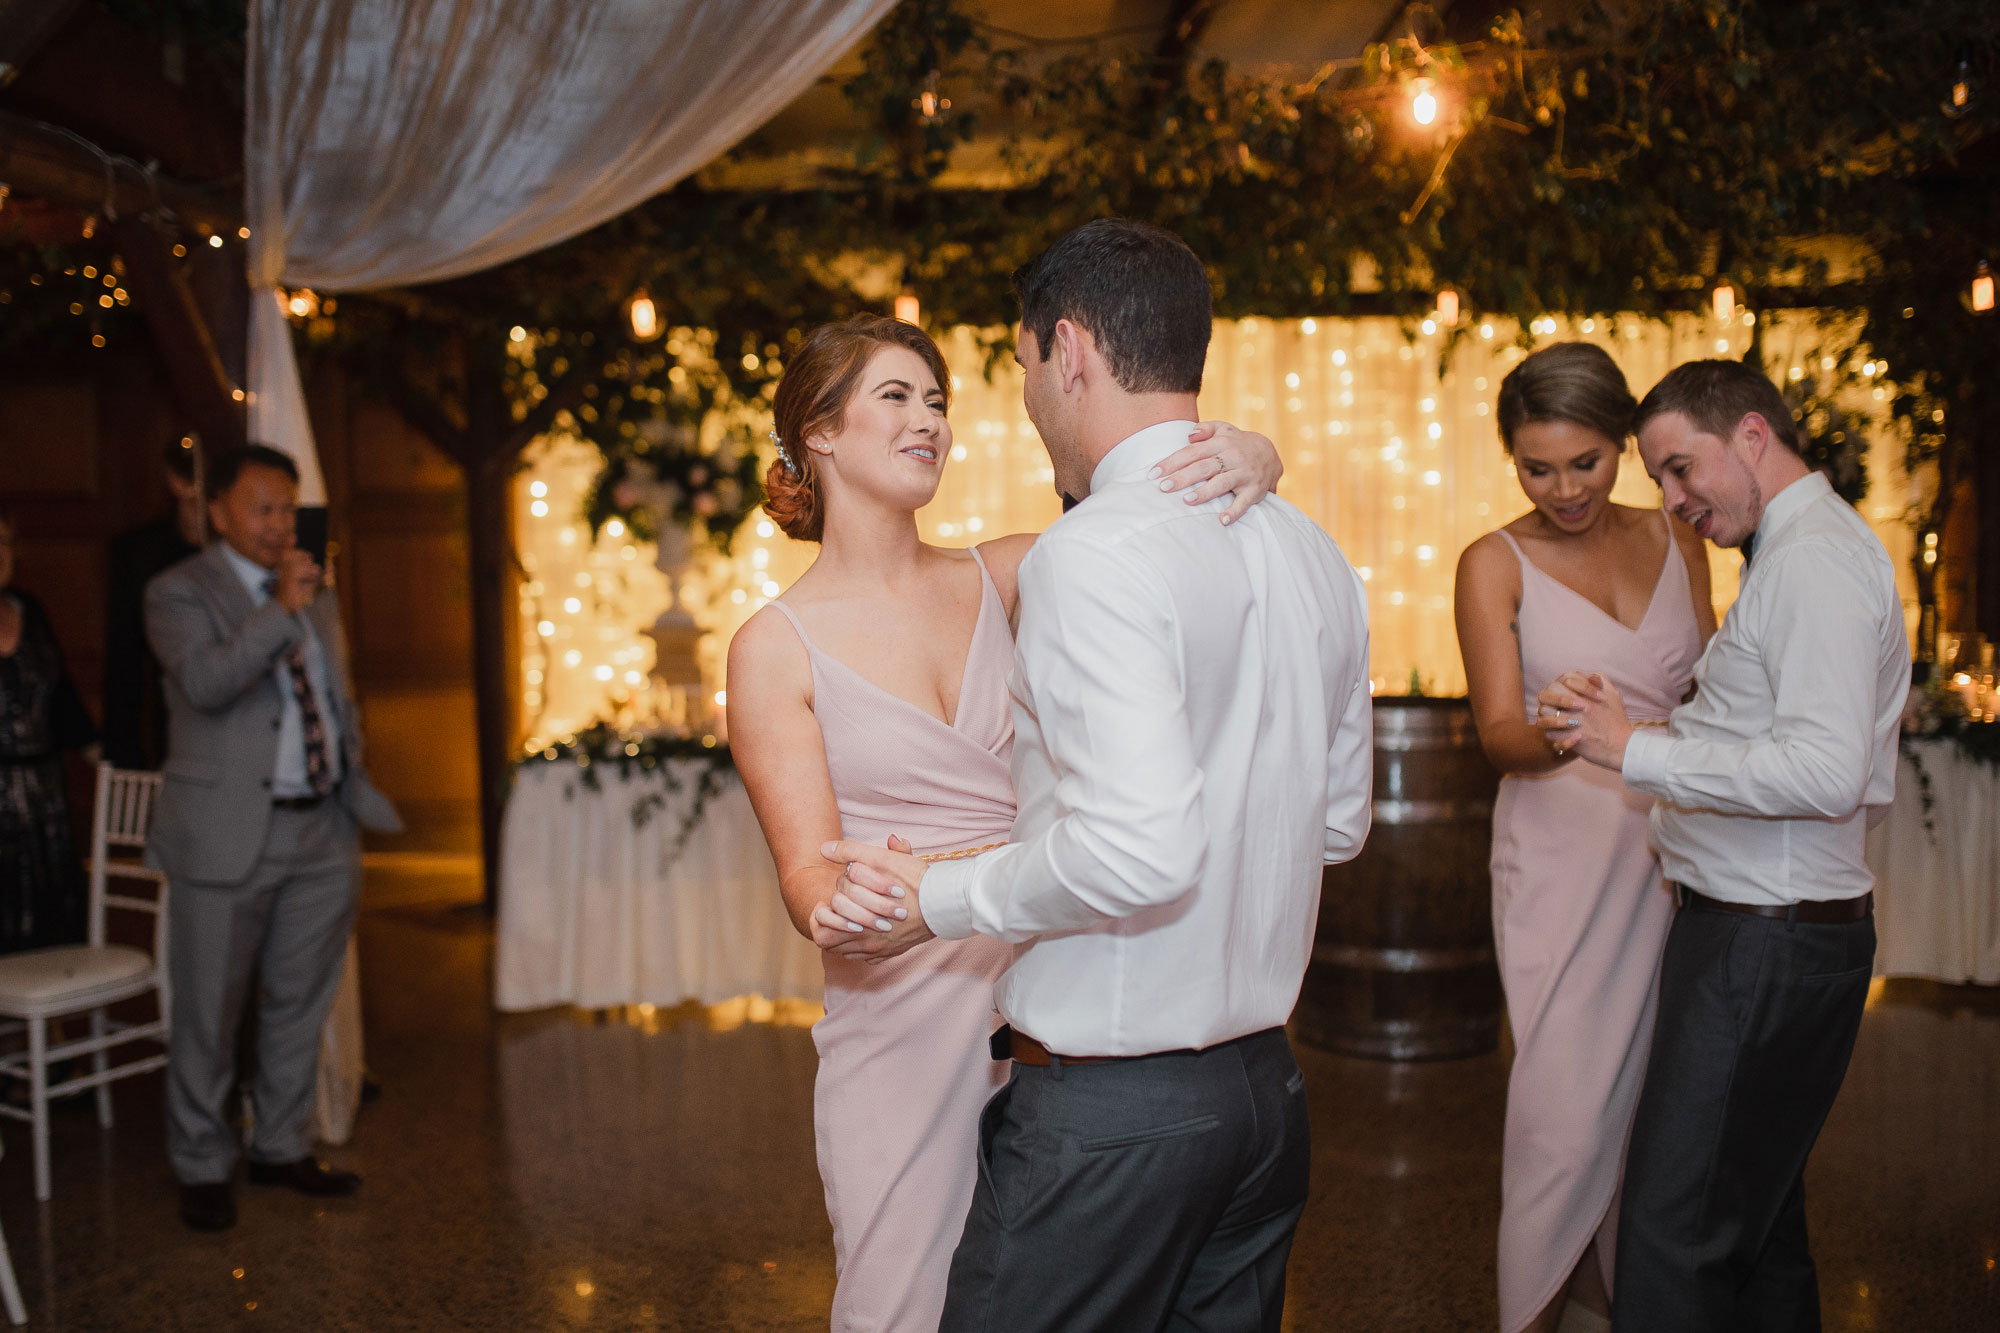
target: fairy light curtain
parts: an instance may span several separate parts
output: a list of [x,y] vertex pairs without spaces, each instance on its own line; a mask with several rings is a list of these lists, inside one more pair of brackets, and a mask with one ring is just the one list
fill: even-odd
[[[1441,329],[1406,337],[1406,326],[1391,319],[1244,320],[1216,323],[1200,410],[1271,436],[1287,464],[1281,494],[1327,528],[1368,582],[1373,686],[1382,693],[1405,693],[1414,677],[1428,693],[1462,693],[1465,686],[1450,609],[1457,556],[1472,540],[1528,507],[1498,440],[1492,414],[1500,380],[1524,355],[1510,323],[1475,324],[1440,374]],[[530,734],[554,738],[604,716],[641,727],[650,721],[650,643],[639,633],[667,599],[650,547],[607,532],[594,543],[576,515],[599,459],[581,442],[550,440],[538,447],[520,484],[521,528],[530,575],[523,616]],[[943,340],[955,383],[954,444],[938,497],[918,517],[926,540],[963,546],[1010,532],[1042,530],[1061,514],[1048,460],[1021,406],[1018,367],[1003,361],[989,384],[972,336],[960,329]],[[738,625],[808,567],[816,548],[790,541],[757,517],[742,530],[730,556],[707,555],[686,576],[683,596],[709,634],[702,647],[711,708],[695,725],[714,730],[726,643]],[[1531,331],[1537,345],[1577,338],[1604,346],[1640,394],[1675,364],[1698,357],[1743,355],[1760,316],[1737,310],[1727,319],[1690,315],[1672,322],[1543,318]],[[1887,428],[1870,424],[1869,490],[1860,510],[1890,550],[1912,619],[1911,536],[1903,520],[1924,481],[1904,473],[1901,448]],[[1762,331],[1762,353],[1789,383],[1830,375],[1825,350],[1847,345],[1838,332],[1806,317],[1773,318]],[[1626,452],[1614,499],[1641,507],[1658,506],[1658,493],[1633,450]],[[1710,551],[1717,606],[1734,601],[1740,560],[1733,552]],[[1864,420],[1887,399],[1877,375],[1862,376],[1843,404]]]

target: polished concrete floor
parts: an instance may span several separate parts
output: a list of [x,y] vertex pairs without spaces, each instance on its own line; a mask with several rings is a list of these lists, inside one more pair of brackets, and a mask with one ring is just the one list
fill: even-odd
[[[159,1076],[120,1085],[117,1129],[103,1134],[87,1108],[57,1113],[54,1201],[35,1205],[24,1127],[6,1124],[0,1213],[35,1328],[85,1330],[782,1330],[822,1328],[832,1284],[830,1237],[813,1164],[810,1112],[814,1054],[803,1027],[694,1012],[494,1016],[485,1002],[490,927],[466,902],[475,887],[448,863],[372,872],[361,931],[370,1060],[386,1090],[362,1115],[353,1144],[330,1155],[367,1177],[360,1198],[325,1204],[270,1190],[245,1190],[239,1227],[218,1237],[183,1229],[161,1147]],[[1895,982],[1871,1006],[1846,1088],[1813,1161],[1807,1188],[1830,1330],[1935,1333],[2000,1329],[2000,995]],[[1434,1065],[1387,1065],[1303,1052],[1315,1130],[1315,1189],[1294,1250],[1287,1327],[1297,1330],[1484,1330],[1495,1324],[1492,1265],[1505,1056]]]

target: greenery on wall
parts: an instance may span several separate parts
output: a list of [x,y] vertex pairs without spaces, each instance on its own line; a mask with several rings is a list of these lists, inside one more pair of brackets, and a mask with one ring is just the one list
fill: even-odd
[[[1973,315],[1965,296],[1977,260],[1999,250],[1992,168],[2000,110],[2000,7],[1987,0],[1671,0],[1630,7],[1623,27],[1590,7],[1571,25],[1540,30],[1508,11],[1480,32],[1448,33],[1419,5],[1405,32],[1349,61],[1273,75],[1190,61],[1126,32],[1095,40],[1035,44],[977,20],[953,0],[904,0],[869,38],[842,89],[859,127],[831,165],[781,172],[784,188],[724,188],[733,171],[767,154],[755,135],[722,164],[575,240],[487,273],[408,291],[341,298],[336,317],[311,320],[310,342],[461,426],[479,415],[471,399],[497,376],[514,422],[547,410],[601,447],[610,465],[594,517],[602,518],[635,465],[684,478],[692,467],[749,480],[744,437],[712,468],[700,423],[717,412],[754,412],[806,328],[916,293],[928,325],[983,327],[997,355],[1009,334],[1011,271],[1071,225],[1107,213],[1148,219],[1177,230],[1210,267],[1219,315],[1421,314],[1449,286],[1468,315],[1659,314],[1698,307],[1718,280],[1732,283],[1749,303],[1822,304],[1864,316],[1853,354],[1888,360],[1894,411],[1918,457],[1963,474],[1982,425],[1976,399],[2000,356],[1999,318]],[[633,343],[624,303],[644,288],[668,326],[657,342]],[[1825,237],[1854,241],[1855,272],[1830,273]],[[1417,125],[1412,100],[1427,87],[1438,103],[1432,123]],[[203,0],[199,30],[216,42],[218,3]],[[10,330],[29,293],[11,278]]]

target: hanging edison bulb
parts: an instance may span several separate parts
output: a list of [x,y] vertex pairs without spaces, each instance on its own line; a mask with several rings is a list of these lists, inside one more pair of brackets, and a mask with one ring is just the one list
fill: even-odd
[[911,103],[925,120],[933,120],[950,109],[952,104],[949,98],[941,95],[939,90],[940,74],[934,67],[928,73],[918,96]]
[[899,321],[914,325],[920,324],[921,307],[918,297],[912,289],[906,288],[896,297],[894,305],[894,317]]
[[1734,288],[1727,281],[1717,283],[1711,294],[1711,303],[1715,317],[1720,321],[1728,321],[1734,314],[1736,303]]
[[1435,122],[1438,113],[1439,105],[1432,80],[1426,77],[1413,80],[1411,84],[1411,116],[1419,126],[1429,126]]
[[1461,303],[1459,295],[1453,288],[1441,288],[1437,295],[1435,319],[1443,327],[1456,327],[1461,316]]
[[1974,99],[1974,90],[1971,63],[1971,47],[1967,44],[1961,46],[1955,64],[1954,75],[1943,110],[1947,116],[1955,118],[1963,115],[1970,110]]
[[643,287],[634,292],[627,302],[626,313],[629,327],[633,337],[640,341],[647,341],[659,336],[664,327],[656,304]]
[[1983,259],[1977,265],[1970,289],[1971,307],[1975,313],[1984,314],[1992,312],[1995,307],[1995,283],[1989,262]]

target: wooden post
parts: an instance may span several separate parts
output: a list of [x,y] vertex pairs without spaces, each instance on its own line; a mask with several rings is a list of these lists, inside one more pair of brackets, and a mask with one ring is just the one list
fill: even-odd
[[512,482],[522,441],[511,440],[511,412],[505,395],[500,348],[471,343],[466,356],[467,421],[463,462],[467,486],[467,512],[479,779],[479,802],[484,894],[488,911],[497,910],[501,825],[511,765],[519,746],[517,661],[518,565],[515,549]]

